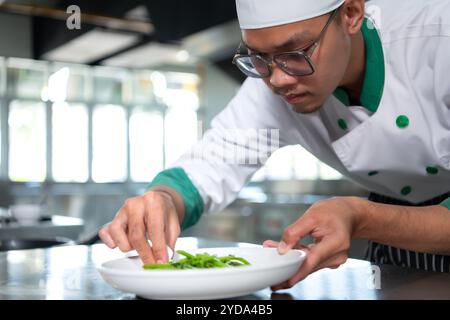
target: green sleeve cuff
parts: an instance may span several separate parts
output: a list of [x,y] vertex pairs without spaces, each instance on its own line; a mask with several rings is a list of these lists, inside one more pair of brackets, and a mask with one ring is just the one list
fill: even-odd
[[446,200],[441,203],[441,205],[445,207],[450,210],[450,197],[446,199]]
[[196,224],[199,220],[204,210],[204,203],[198,191],[182,168],[172,168],[163,171],[158,174],[148,186],[147,189],[157,185],[163,185],[171,188],[177,191],[180,195],[184,203],[185,211],[183,222],[181,226],[181,230],[184,230]]

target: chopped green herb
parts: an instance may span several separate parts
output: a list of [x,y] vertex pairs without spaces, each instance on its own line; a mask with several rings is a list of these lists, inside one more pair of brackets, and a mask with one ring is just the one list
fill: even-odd
[[147,270],[159,270],[164,269],[168,270],[181,269],[213,268],[217,268],[232,267],[250,265],[250,264],[246,259],[232,255],[221,257],[216,256],[218,255],[211,255],[207,253],[201,253],[194,255],[188,253],[182,250],[179,250],[176,252],[186,257],[177,261],[172,261],[168,263],[164,264],[146,264],[142,267]]

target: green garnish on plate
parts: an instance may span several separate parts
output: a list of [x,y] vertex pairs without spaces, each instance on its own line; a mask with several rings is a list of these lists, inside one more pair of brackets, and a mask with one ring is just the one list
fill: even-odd
[[172,261],[168,263],[164,264],[146,264],[142,267],[147,270],[159,270],[163,269],[167,270],[184,269],[192,269],[215,268],[235,267],[249,265],[251,264],[244,258],[231,255],[220,257],[216,255],[211,255],[207,253],[201,253],[193,255],[188,253],[183,250],[178,250],[177,253],[186,257],[177,261]]

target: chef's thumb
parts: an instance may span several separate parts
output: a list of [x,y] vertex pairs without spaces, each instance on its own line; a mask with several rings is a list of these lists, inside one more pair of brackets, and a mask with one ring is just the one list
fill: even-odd
[[282,238],[278,245],[278,252],[283,255],[296,246],[301,239],[311,233],[314,227],[309,219],[303,219],[301,218],[289,226],[284,230]]

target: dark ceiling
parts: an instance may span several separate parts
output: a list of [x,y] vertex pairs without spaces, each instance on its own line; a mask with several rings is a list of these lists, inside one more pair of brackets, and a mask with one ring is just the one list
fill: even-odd
[[[138,22],[152,26],[153,32],[144,32],[130,28],[114,27],[115,31],[123,33],[132,33],[138,36],[138,41],[127,47],[87,63],[95,66],[106,59],[129,50],[151,42],[168,43],[178,43],[185,37],[210,28],[236,19],[235,0],[229,0],[96,0],[38,0],[32,1],[6,0],[0,6],[1,11],[17,14],[27,14],[32,16],[33,36],[33,54],[35,59],[43,59],[44,54],[96,28],[110,29],[108,25],[97,23],[106,17],[126,22],[137,22],[136,18],[131,18],[125,14],[138,7],[146,7],[148,15],[144,17],[140,17]],[[75,4],[81,9],[82,28],[78,30],[68,30],[65,19],[61,19],[62,14],[68,15],[65,11],[69,6]],[[239,81],[244,79],[231,63],[231,55],[215,59],[213,63]],[[87,14],[94,19],[83,20],[83,14]],[[60,19],[54,16],[59,13]],[[18,13],[17,8],[23,8]]]

